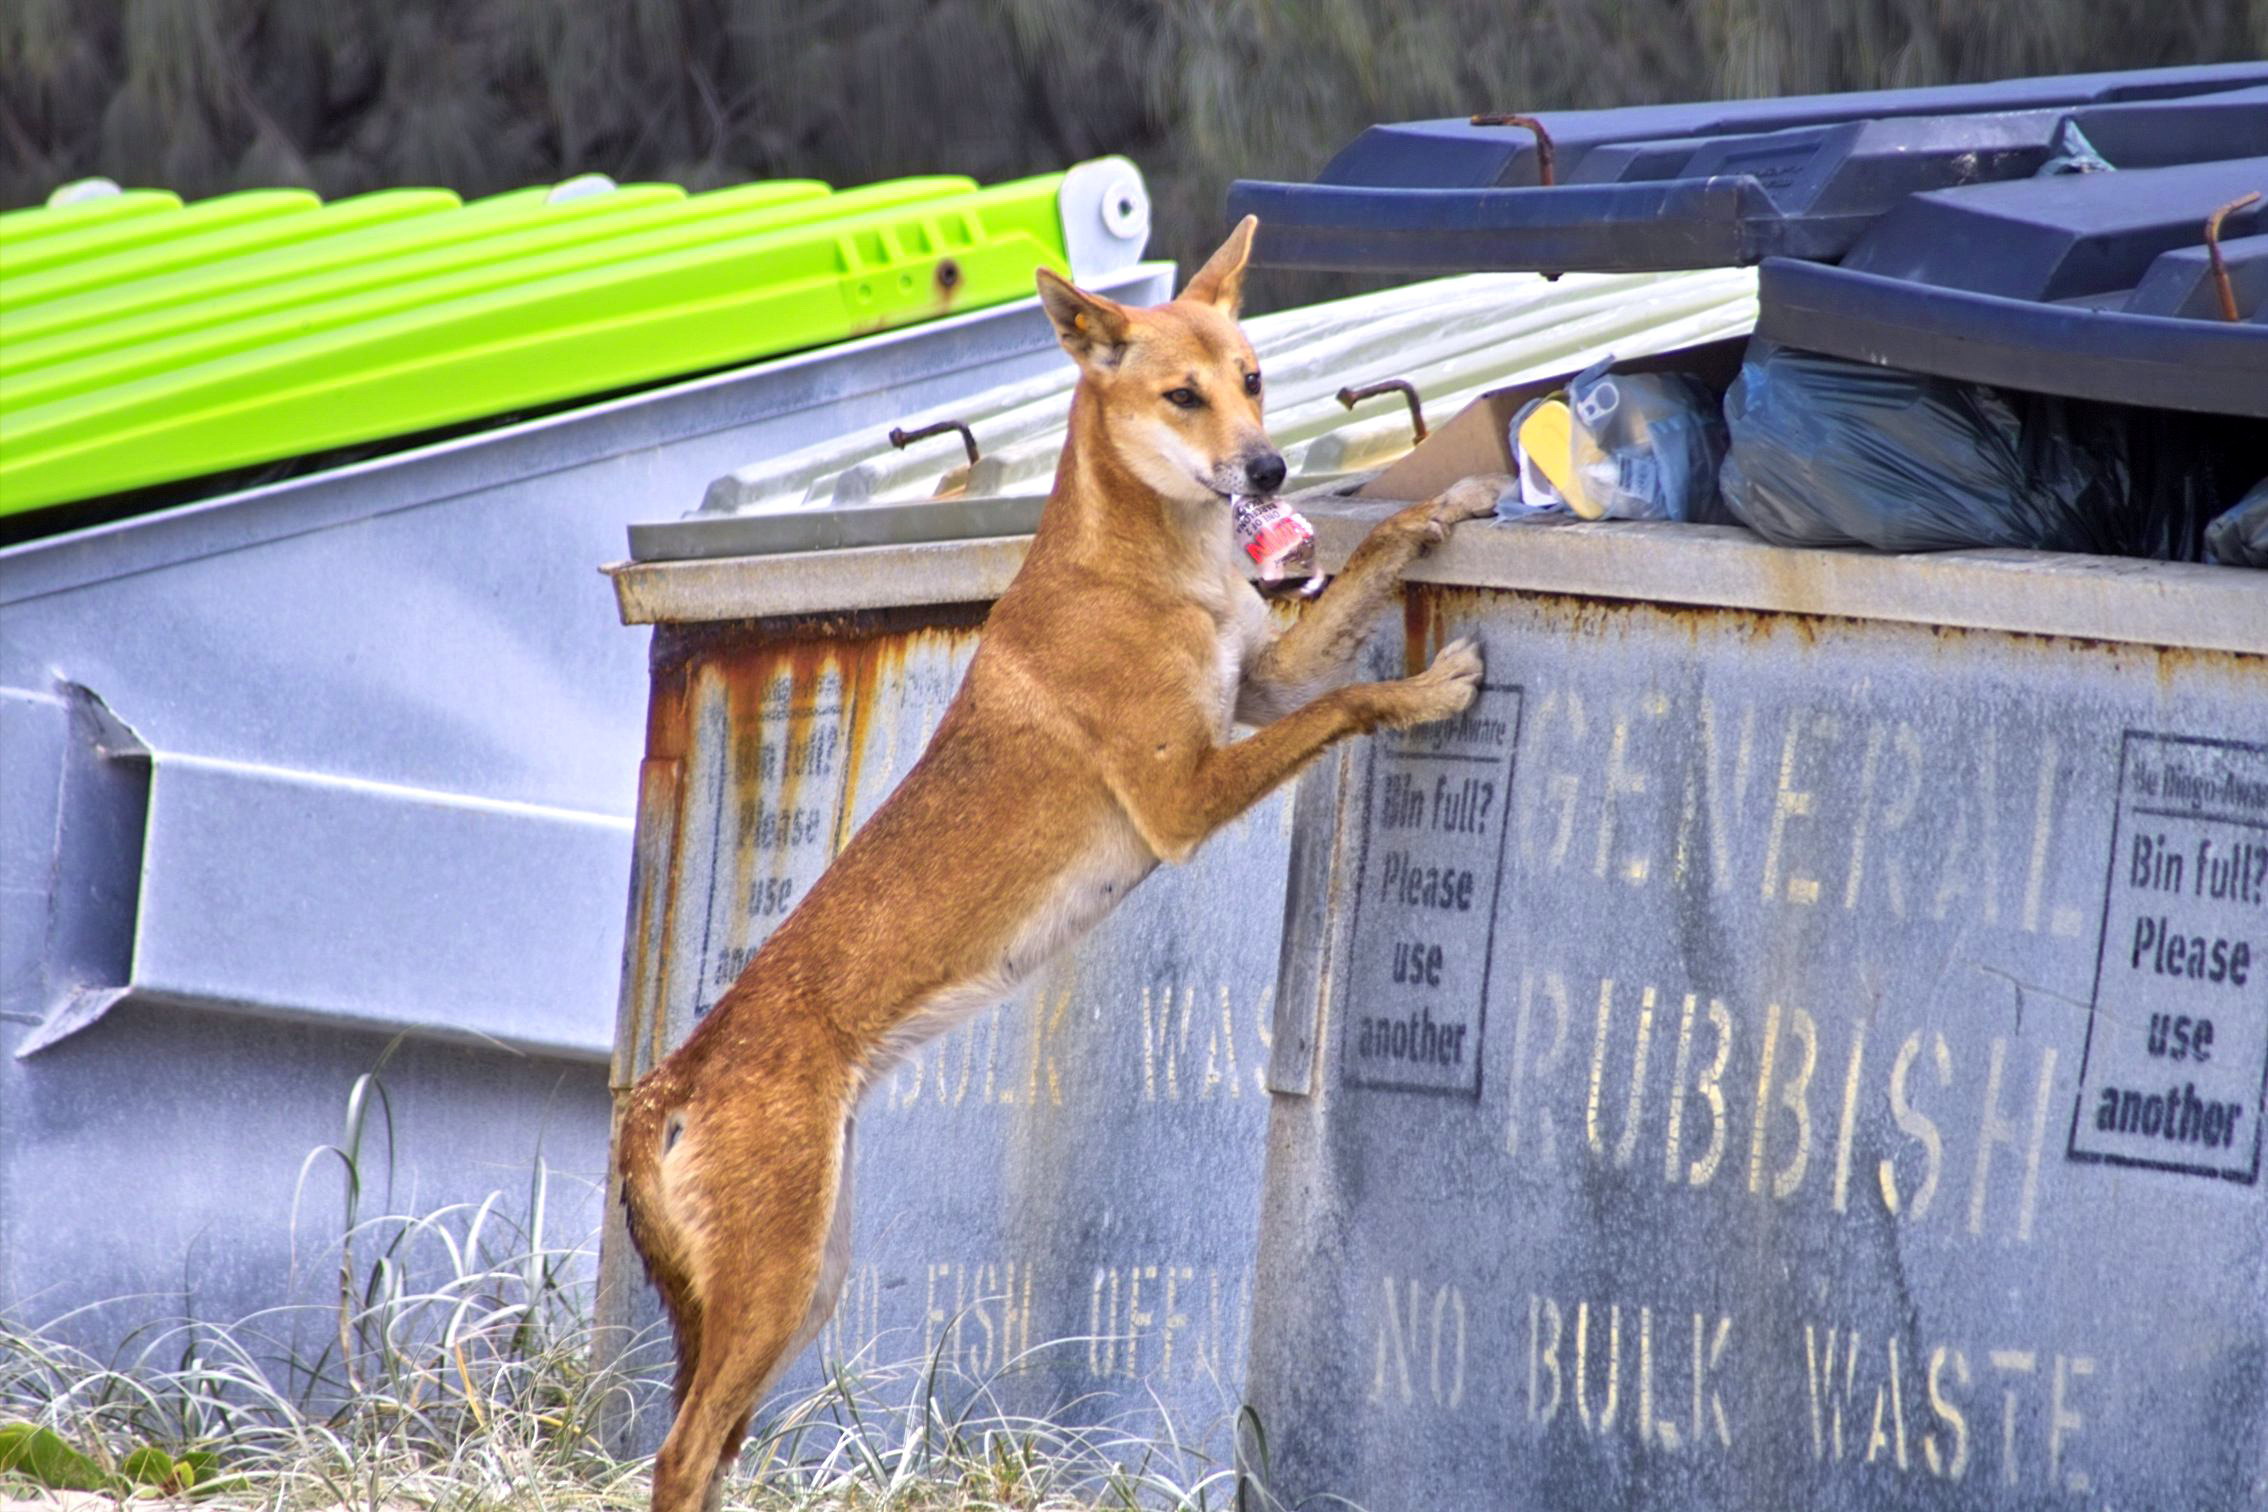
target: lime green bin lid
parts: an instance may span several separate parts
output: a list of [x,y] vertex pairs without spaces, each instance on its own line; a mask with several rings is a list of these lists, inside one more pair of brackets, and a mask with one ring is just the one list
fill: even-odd
[[443,189],[396,189],[327,202],[298,189],[241,192],[187,204],[160,190],[60,194],[46,206],[0,214],[0,516],[479,420],[800,350],[1030,295],[1036,267],[1070,271],[1058,196],[1067,175],[1053,174],[983,188],[959,176],[908,178],[838,192],[812,181],[759,182],[695,195],[663,184],[615,184],[599,175],[465,203]]

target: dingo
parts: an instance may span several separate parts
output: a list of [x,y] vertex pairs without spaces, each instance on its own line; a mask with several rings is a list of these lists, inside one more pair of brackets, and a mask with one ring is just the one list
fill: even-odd
[[1119,903],[1162,860],[1177,861],[1341,737],[1450,717],[1472,702],[1483,662],[1466,640],[1446,646],[1423,674],[1390,682],[1338,685],[1405,566],[1458,522],[1490,510],[1498,484],[1474,479],[1379,524],[1328,591],[1281,635],[1234,560],[1230,496],[1275,492],[1287,471],[1262,426],[1263,374],[1234,320],[1255,223],[1248,217],[1173,302],[1150,310],[1123,307],[1040,272],[1041,303],[1080,372],[1055,485],[1023,567],[991,612],[968,675],[920,760],[682,1045],[633,1089],[620,1122],[615,1157],[632,1238],[665,1302],[678,1342],[678,1410],[654,1470],[654,1512],[716,1508],[759,1396],[830,1314],[848,1266],[851,1119],[861,1091],[912,1047],[1002,998]]

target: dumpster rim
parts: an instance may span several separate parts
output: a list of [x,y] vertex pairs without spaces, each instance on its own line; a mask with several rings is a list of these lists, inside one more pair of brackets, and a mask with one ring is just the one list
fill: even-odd
[[[1899,554],[1860,548],[1781,547],[1766,543],[1741,527],[1648,522],[1531,520],[1468,525],[1405,573],[1406,582],[1783,614],[1847,618],[2268,656],[2268,587],[2244,568],[2002,548]],[[881,546],[661,561],[620,561],[604,566],[625,625],[749,620],[807,613],[991,601],[1007,588],[1032,537],[991,535]],[[1374,523],[1404,505],[1400,501],[1350,500],[1336,493],[1343,483],[1294,497],[1316,526],[1321,567],[1336,572]]]

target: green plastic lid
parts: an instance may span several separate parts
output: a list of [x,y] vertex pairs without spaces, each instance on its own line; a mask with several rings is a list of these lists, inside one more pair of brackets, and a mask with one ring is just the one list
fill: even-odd
[[445,190],[399,189],[323,203],[301,190],[257,190],[186,204],[158,190],[112,192],[0,215],[0,516],[508,414],[843,340],[1030,294],[1034,268],[1069,269],[1056,174],[984,188],[957,176],[899,180],[838,192],[809,181],[763,182],[689,196],[672,185],[617,185],[596,177],[464,203]]

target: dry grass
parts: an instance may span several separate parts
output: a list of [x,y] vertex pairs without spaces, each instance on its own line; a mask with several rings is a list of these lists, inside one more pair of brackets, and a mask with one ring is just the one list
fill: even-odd
[[[0,1421],[47,1427],[113,1489],[76,1491],[94,1478],[66,1474],[51,1488],[29,1473],[0,1471],[0,1509],[115,1506],[139,1455],[145,1468],[139,1497],[219,1509],[413,1509],[435,1512],[637,1509],[646,1506],[651,1461],[609,1453],[599,1429],[631,1387],[589,1369],[588,1336],[565,1332],[529,1354],[513,1354],[493,1326],[472,1325],[396,1352],[386,1378],[345,1399],[286,1393],[274,1369],[229,1333],[206,1328],[154,1331],[132,1361],[108,1366],[44,1337],[0,1328]],[[1077,1429],[942,1403],[965,1393],[913,1366],[839,1373],[827,1388],[765,1412],[727,1503],[754,1512],[1081,1512],[1128,1508],[1222,1508],[1236,1505],[1233,1476],[1180,1445],[1105,1428]],[[164,1496],[145,1467],[153,1450],[197,1465],[184,1496]],[[452,1308],[455,1299],[438,1292],[423,1301]]]
[[[609,1452],[606,1432],[645,1388],[591,1367],[593,1337],[569,1288],[538,1297],[522,1291],[522,1265],[481,1265],[427,1291],[390,1293],[345,1314],[359,1389],[343,1390],[342,1355],[278,1361],[257,1320],[237,1330],[185,1324],[141,1331],[118,1361],[101,1362],[44,1334],[0,1325],[0,1422],[51,1429],[81,1468],[44,1489],[36,1475],[0,1470],[0,1509],[113,1506],[119,1497],[66,1487],[146,1481],[142,1496],[161,1500],[150,1465],[189,1462],[188,1501],[215,1509],[430,1509],[434,1512],[644,1508],[651,1462]],[[981,1382],[944,1381],[918,1361],[889,1369],[838,1367],[826,1388],[764,1411],[727,1505],[762,1512],[953,1512],[1234,1506],[1234,1476],[1171,1439],[1022,1419],[995,1410]],[[430,1236],[463,1237],[481,1218],[461,1209],[417,1220]],[[358,1236],[383,1243],[393,1219]],[[580,1258],[554,1252],[546,1265]]]
[[[611,1450],[632,1411],[658,1405],[652,1383],[593,1364],[594,1359],[655,1358],[654,1340],[602,1351],[592,1321],[589,1243],[555,1244],[544,1228],[552,1177],[538,1157],[524,1192],[414,1217],[363,1215],[365,1175],[382,1167],[390,1135],[383,1082],[373,1073],[351,1089],[341,1141],[309,1153],[300,1185],[337,1176],[345,1199],[341,1230],[311,1262],[336,1279],[335,1301],[322,1309],[283,1309],[224,1328],[188,1321],[137,1329],[102,1360],[61,1341],[104,1333],[95,1317],[63,1317],[38,1330],[0,1323],[0,1466],[8,1466],[8,1434],[45,1433],[46,1473],[0,1467],[0,1508],[111,1505],[136,1482],[153,1499],[167,1481],[201,1507],[236,1509],[419,1509],[423,1512],[596,1512],[645,1506],[651,1463]],[[1113,1426],[1074,1428],[1002,1412],[986,1382],[944,1377],[927,1360],[886,1368],[838,1362],[825,1388],[764,1410],[727,1504],[760,1512],[964,1512],[1155,1507],[1209,1509],[1236,1505],[1234,1475],[1167,1433]]]

